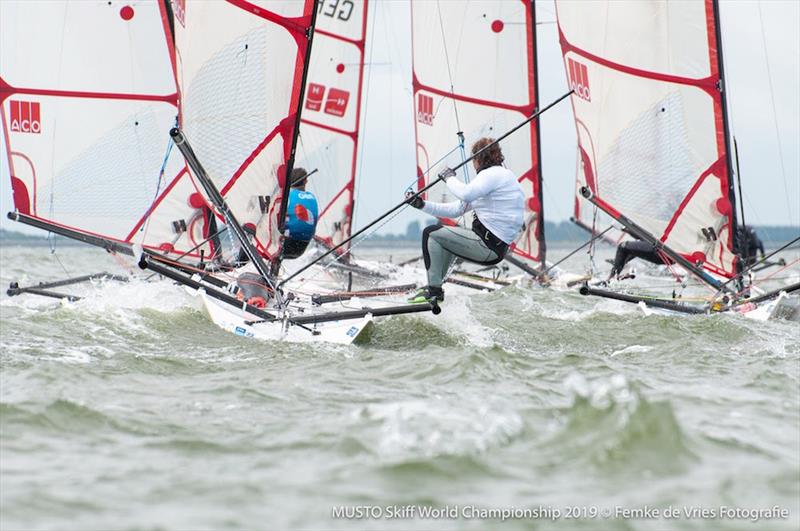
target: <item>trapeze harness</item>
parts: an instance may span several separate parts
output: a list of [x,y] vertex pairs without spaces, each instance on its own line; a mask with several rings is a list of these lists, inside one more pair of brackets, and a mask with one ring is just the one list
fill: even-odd
[[471,210],[475,211],[471,230],[460,226],[432,225],[423,230],[423,257],[428,274],[429,286],[440,287],[454,258],[459,257],[475,263],[490,265],[500,262],[506,255],[510,245],[522,229],[524,212],[524,193],[513,173],[502,166],[493,166],[480,171],[470,184],[464,184],[453,176],[446,181],[448,190],[460,200],[447,203],[425,202],[422,211],[440,218],[456,218]]

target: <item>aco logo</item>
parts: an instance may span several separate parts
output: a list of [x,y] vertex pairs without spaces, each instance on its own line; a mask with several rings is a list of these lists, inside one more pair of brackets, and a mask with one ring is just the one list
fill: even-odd
[[418,99],[417,112],[417,118],[420,123],[431,126],[433,125],[433,97],[419,93]]
[[34,102],[20,101],[10,100],[10,129],[12,132],[25,133],[33,133],[37,134],[41,133],[40,110],[40,102]]
[[573,89],[578,97],[587,101],[591,101],[591,93],[589,83],[587,66],[570,58],[568,61],[570,88]]

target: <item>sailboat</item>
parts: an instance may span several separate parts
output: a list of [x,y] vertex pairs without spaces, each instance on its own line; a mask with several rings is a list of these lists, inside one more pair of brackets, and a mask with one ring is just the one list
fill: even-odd
[[582,292],[690,313],[733,308],[745,303],[737,284],[742,267],[737,256],[737,212],[729,136],[718,6],[717,0],[698,0],[691,2],[621,2],[603,1],[580,3],[556,0],[559,35],[568,82],[575,93],[571,96],[579,148],[578,180],[581,197],[621,225],[636,238],[651,243],[666,262],[676,264],[708,286],[715,295],[702,306],[688,304],[675,299],[659,300],[651,295],[635,296],[584,287]]
[[[237,280],[226,287],[245,294],[240,305],[233,304],[219,286],[197,285],[197,280],[163,271],[170,264],[147,262],[145,266],[196,289],[211,320],[227,330],[247,337],[351,343],[376,316],[439,310],[432,305],[389,305],[378,303],[366,308],[357,297],[333,297],[327,307],[311,273],[287,285],[290,275],[281,280],[279,267],[284,263],[281,246],[291,172],[295,168],[300,129],[305,163],[310,170],[327,167],[331,174],[318,176],[316,183],[331,182],[335,186],[322,195],[320,238],[328,244],[341,243],[349,232],[349,221],[352,211],[366,9],[366,2],[348,2],[333,7],[309,0],[303,2],[270,3],[265,7],[234,0],[227,3],[205,3],[186,11],[184,20],[175,26],[178,73],[182,97],[182,130],[172,132],[195,177],[202,181],[206,195],[247,254],[252,272],[248,278],[239,269]],[[312,39],[317,35],[316,21],[320,21],[320,36],[325,42],[321,53],[313,56]],[[247,293],[255,282],[263,307],[257,308]],[[248,225],[254,235],[252,247],[240,227]],[[219,145],[232,145],[231,151],[221,152]],[[207,171],[200,159],[211,162]]]
[[[46,72],[55,73],[76,67],[74,75],[42,77],[19,61],[3,61],[4,122],[7,126],[15,199],[13,219],[139,259],[139,265],[181,284],[198,296],[213,321],[235,334],[263,338],[352,342],[375,316],[437,310],[431,305],[366,307],[353,298],[334,309],[324,306],[306,278],[299,278],[291,288],[278,279],[283,225],[287,206],[289,177],[294,166],[302,104],[305,100],[312,39],[318,15],[364,27],[365,3],[344,2],[328,15],[329,7],[311,0],[267,3],[238,0],[186,4],[176,0],[133,7],[80,2],[62,4],[63,13],[42,13],[21,4],[4,4],[3,28],[32,28],[40,17],[61,25],[66,33],[53,32],[53,43],[64,42],[62,50],[46,50],[55,63]],[[220,271],[215,262],[210,270],[208,261],[220,255],[224,237],[237,244],[250,262],[245,268]],[[112,28],[120,37],[102,46],[85,36],[90,32],[71,32],[82,23]],[[342,95],[328,90],[327,114],[348,116]],[[18,117],[27,118],[26,127],[34,116],[36,132],[16,131]],[[332,240],[337,229],[335,220],[321,232]],[[23,39],[8,55],[21,54],[29,42]],[[21,111],[22,96],[39,97]],[[109,63],[107,76],[93,71]],[[316,126],[331,133],[329,124],[320,121]],[[249,297],[250,288],[264,297]],[[46,120],[42,107],[53,111]],[[83,81],[101,86],[81,87]],[[104,173],[108,167],[124,169]]]

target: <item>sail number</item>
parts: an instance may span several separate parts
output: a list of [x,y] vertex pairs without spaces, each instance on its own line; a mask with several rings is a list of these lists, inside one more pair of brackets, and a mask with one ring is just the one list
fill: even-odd
[[349,0],[324,0],[318,3],[318,13],[326,16],[344,21],[348,21],[353,13],[354,7],[353,1]]

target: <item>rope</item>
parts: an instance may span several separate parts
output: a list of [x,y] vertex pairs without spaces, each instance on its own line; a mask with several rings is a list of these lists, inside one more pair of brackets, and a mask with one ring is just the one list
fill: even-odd
[[[150,217],[155,207],[162,184],[162,180],[165,173],[169,157],[174,143],[171,137],[169,137],[166,150],[159,173],[156,187],[152,201],[145,214],[145,224],[140,228],[140,232],[143,232],[143,240],[146,239],[147,233],[149,229]],[[175,125],[177,128],[178,122],[177,115],[176,117]]]
[[776,274],[785,270],[797,263],[800,263],[800,257],[788,263],[772,273],[762,278],[761,278],[754,282],[751,282],[751,287],[759,284],[763,284],[763,283],[776,275]]
[[[371,67],[366,76],[366,83],[362,115],[364,117],[363,124],[360,124],[358,135],[361,139],[366,138],[367,122],[366,118],[369,102],[370,88],[372,73]],[[354,179],[355,190],[360,191],[361,187],[360,184],[363,171],[364,155],[363,157],[366,142],[362,141],[360,147],[358,165],[358,171]],[[377,10],[374,10],[372,16],[372,28],[370,32],[370,50],[369,63],[371,66],[374,49],[375,26],[377,18]],[[350,215],[350,227],[352,227],[353,219],[355,219],[355,210],[359,203],[354,196],[352,204],[353,206]],[[392,116],[391,111],[388,115]]]
[[456,124],[459,132],[462,131],[458,113],[457,104],[455,97],[454,85],[451,70],[451,66],[445,38],[445,33],[443,25],[443,21],[439,1],[437,0],[437,10],[442,41],[442,46],[445,56],[446,63],[449,81],[450,81],[450,92],[453,105]]
[[791,206],[789,198],[791,197],[788,187],[784,163],[782,145],[777,120],[777,116],[774,90],[772,80],[769,58],[767,51],[767,47],[762,13],[761,2],[758,2],[758,8],[761,31],[761,35],[765,58],[765,64],[767,71],[767,77],[770,89],[770,95],[773,117],[773,123],[775,127],[776,138],[778,145],[779,158],[785,193],[785,198],[788,212],[791,220],[793,218]]

